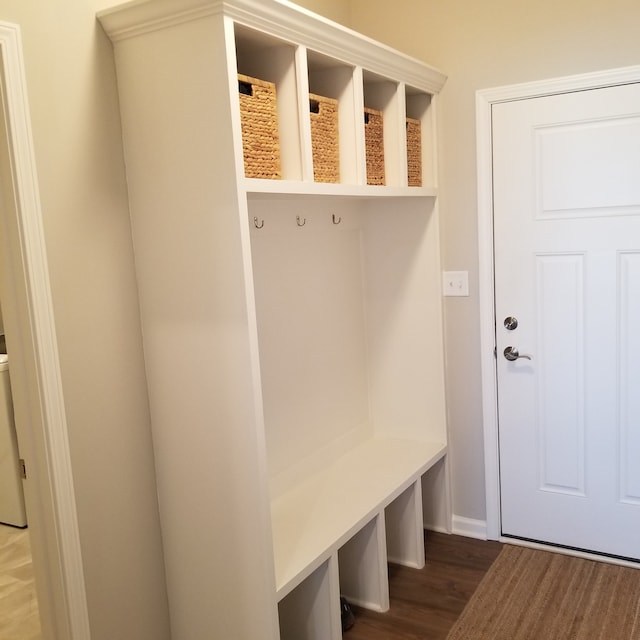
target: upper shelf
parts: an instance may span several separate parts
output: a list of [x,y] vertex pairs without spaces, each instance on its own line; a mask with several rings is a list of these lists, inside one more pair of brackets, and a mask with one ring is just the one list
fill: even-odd
[[402,187],[367,185],[333,184],[284,180],[272,180],[245,178],[242,183],[242,187],[250,197],[256,198],[265,197],[276,197],[289,195],[300,196],[329,196],[357,198],[371,198],[388,197],[392,198],[403,197],[437,197],[437,189],[433,187]]
[[[235,157],[239,188],[249,195],[261,194],[360,197],[402,197],[435,196],[437,191],[434,96],[442,87],[446,76],[432,67],[285,0],[135,0],[97,14],[104,28],[113,41],[155,36],[158,31],[189,25],[192,21],[207,18],[205,34],[224,42],[224,56],[217,55],[215,62],[225,64],[229,85],[217,93],[230,98],[233,146],[224,157]],[[212,61],[205,57],[199,65],[201,82],[213,78]],[[221,113],[227,106],[219,103],[217,108]]]

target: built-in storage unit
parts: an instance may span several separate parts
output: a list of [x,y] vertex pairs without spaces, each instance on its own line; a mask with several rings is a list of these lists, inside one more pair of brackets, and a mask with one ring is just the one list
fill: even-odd
[[[383,612],[389,606],[387,561],[424,567],[423,526],[449,529],[436,170],[435,107],[444,76],[432,68],[289,3],[275,0],[139,0],[101,13],[99,19],[114,43],[119,87],[172,629],[174,640],[199,640],[214,637],[281,640],[335,640],[341,637],[339,597]],[[280,170],[265,178],[246,177],[240,99],[247,78],[272,83],[275,93]],[[328,99],[337,111],[338,167],[330,182],[315,180],[310,101],[315,95]],[[367,184],[365,109],[381,113],[384,185]],[[408,147],[407,117],[419,131],[419,162]],[[410,182],[408,157],[421,173]]]

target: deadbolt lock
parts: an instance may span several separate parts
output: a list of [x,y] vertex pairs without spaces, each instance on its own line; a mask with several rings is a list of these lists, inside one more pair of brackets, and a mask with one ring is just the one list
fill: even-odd
[[515,317],[509,316],[504,319],[504,326],[506,329],[511,331],[516,329],[518,325],[518,321]]

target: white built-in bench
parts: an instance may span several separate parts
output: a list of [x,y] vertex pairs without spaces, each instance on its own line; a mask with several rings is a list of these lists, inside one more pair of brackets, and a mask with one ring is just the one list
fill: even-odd
[[272,518],[277,597],[279,602],[282,639],[294,637],[302,622],[300,616],[313,621],[303,626],[313,630],[313,638],[325,640],[341,638],[340,612],[337,606],[341,594],[354,604],[385,612],[389,607],[387,560],[418,568],[425,566],[424,548],[421,477],[446,454],[444,443],[422,442],[381,437],[371,439],[345,454],[326,468],[301,482],[272,502]]

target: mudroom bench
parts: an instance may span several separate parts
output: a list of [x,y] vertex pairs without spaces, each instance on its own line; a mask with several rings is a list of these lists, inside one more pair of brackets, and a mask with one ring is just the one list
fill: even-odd
[[281,626],[299,628],[298,616],[302,612],[329,625],[318,637],[340,637],[340,612],[336,605],[341,594],[357,605],[380,611],[389,610],[387,560],[417,568],[425,566],[424,552],[421,478],[447,453],[443,443],[377,437],[367,441],[341,457],[331,465],[288,490],[272,502],[272,519],[277,598],[279,602]]

